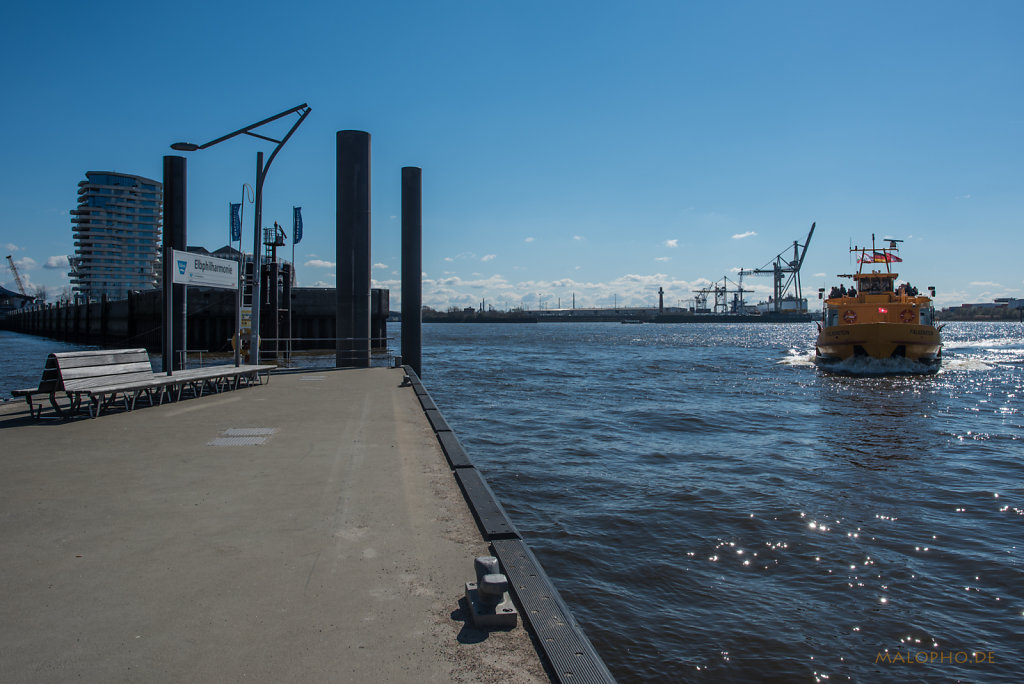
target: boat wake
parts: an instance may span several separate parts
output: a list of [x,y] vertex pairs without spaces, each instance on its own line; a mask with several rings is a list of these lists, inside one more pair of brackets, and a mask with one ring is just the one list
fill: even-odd
[[948,359],[943,362],[943,366],[940,372],[961,371],[983,371],[992,370],[995,366],[977,357],[966,356],[952,359]]
[[842,375],[869,376],[890,375],[924,375],[936,373],[936,368],[904,358],[891,358],[881,359],[865,356],[863,357],[853,357],[840,361],[827,364],[818,363],[819,368],[827,372]]
[[815,365],[815,356],[813,348],[809,350],[803,350],[791,348],[783,358],[776,363],[780,365],[786,365],[796,367],[811,367]]

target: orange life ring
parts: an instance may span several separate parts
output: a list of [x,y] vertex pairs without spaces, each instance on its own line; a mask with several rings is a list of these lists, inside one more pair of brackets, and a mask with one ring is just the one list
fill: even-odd
[[843,319],[848,323],[854,323],[857,319],[857,313],[853,310],[847,310],[843,315]]
[[908,309],[905,309],[900,312],[899,317],[902,322],[907,323],[911,322],[914,318],[914,314],[912,310]]

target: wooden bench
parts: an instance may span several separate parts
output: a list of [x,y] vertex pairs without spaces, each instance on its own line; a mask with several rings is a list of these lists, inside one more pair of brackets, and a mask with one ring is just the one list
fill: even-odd
[[[161,405],[166,395],[179,400],[185,387],[190,388],[195,396],[199,396],[208,388],[218,392],[228,387],[237,388],[243,383],[250,385],[268,380],[272,365],[216,366],[176,372],[172,375],[153,373],[148,354],[145,349],[124,349],[58,353],[49,354],[38,388],[12,391],[13,396],[25,396],[33,418],[41,418],[43,403],[33,404],[33,396],[46,395],[57,416],[68,418],[83,410],[83,400],[91,417],[96,417],[101,412],[121,400],[126,411],[133,410],[139,397],[145,395],[152,406],[155,398]],[[65,392],[70,405],[62,409],[56,399],[57,392]]]

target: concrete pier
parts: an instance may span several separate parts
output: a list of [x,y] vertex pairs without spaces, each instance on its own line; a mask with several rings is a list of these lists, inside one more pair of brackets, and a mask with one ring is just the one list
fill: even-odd
[[23,402],[0,404],[0,582],[4,588],[0,625],[0,661],[7,681],[57,681],[490,682],[550,681],[524,624],[509,631],[480,632],[465,622],[464,583],[473,578],[473,558],[490,554],[419,402],[400,369],[377,368],[274,375],[268,385],[74,421],[32,421]]

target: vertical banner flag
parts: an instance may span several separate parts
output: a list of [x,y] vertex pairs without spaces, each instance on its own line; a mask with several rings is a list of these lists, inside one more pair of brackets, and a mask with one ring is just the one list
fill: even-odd
[[293,207],[293,245],[298,244],[302,238],[302,227],[301,207]]
[[241,223],[239,214],[241,205],[240,203],[230,203],[230,241],[241,241]]

